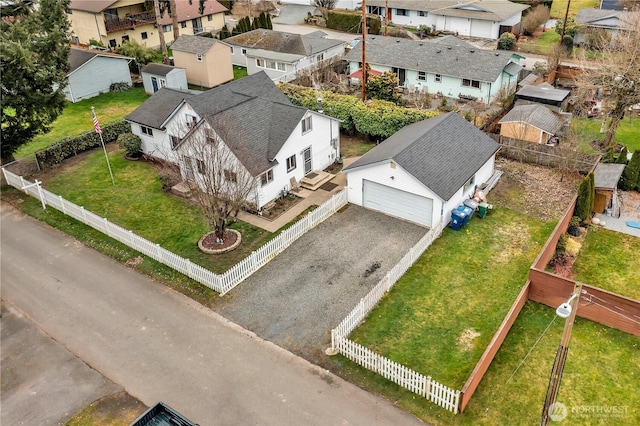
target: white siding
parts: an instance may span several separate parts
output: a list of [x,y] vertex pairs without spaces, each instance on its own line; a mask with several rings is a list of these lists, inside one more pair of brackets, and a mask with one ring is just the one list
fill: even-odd
[[391,186],[410,193],[429,198],[433,200],[432,215],[431,223],[437,223],[440,218],[440,214],[443,204],[443,200],[436,194],[421,183],[400,166],[396,164],[394,169],[391,165],[391,161],[386,161],[371,166],[354,169],[347,172],[348,202],[362,206],[363,204],[363,181],[364,179],[384,185]]
[[432,226],[433,210],[433,199],[407,192],[392,186],[384,185],[363,178],[363,207],[375,210],[429,227]]
[[109,88],[112,83],[125,82],[131,85],[131,77],[128,65],[128,59],[124,58],[101,56],[96,56],[69,74],[69,83],[64,90],[66,98],[72,102],[77,102],[83,99],[90,98],[109,91]]

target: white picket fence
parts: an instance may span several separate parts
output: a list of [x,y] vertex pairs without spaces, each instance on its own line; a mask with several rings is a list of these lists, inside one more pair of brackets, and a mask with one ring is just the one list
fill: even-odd
[[458,413],[461,392],[450,388],[435,381],[429,376],[425,376],[372,351],[367,348],[348,339],[351,332],[363,321],[384,295],[435,240],[440,236],[446,224],[441,221],[436,227],[430,230],[407,253],[354,308],[336,328],[331,331],[331,337],[332,351],[340,353],[358,364],[419,395],[448,410]]
[[223,295],[229,291],[280,253],[306,232],[328,218],[342,207],[347,204],[346,190],[341,191],[262,247],[222,274],[216,274],[153,243],[135,234],[131,231],[114,224],[107,220],[41,187],[38,181],[33,183],[3,168],[3,173],[8,184],[40,200],[44,207],[48,205],[80,221],[93,228],[155,260],[166,265]]

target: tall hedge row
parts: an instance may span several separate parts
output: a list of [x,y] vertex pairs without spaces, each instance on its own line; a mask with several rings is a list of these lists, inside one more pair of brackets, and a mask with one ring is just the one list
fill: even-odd
[[309,88],[288,84],[280,84],[280,88],[293,104],[317,111],[318,105],[318,98],[322,98],[323,113],[342,120],[339,127],[346,132],[356,131],[372,138],[387,138],[408,124],[434,117],[438,115],[438,111],[419,110],[401,107],[386,101],[375,100],[363,102],[353,95],[342,95],[327,91],[319,91]]
[[[43,150],[37,151],[35,155],[39,165],[42,168],[48,168],[80,153],[101,146],[100,136],[94,131],[89,131],[74,137],[65,138]],[[130,125],[126,121],[122,120],[111,124],[108,124],[102,127],[103,136],[105,143],[111,142],[116,140],[120,134],[131,132]]]
[[[326,28],[352,33],[361,33],[362,28],[361,21],[362,14],[356,11],[332,10],[328,12],[326,23]],[[375,16],[367,16],[367,20],[368,34],[379,34],[381,26],[381,21],[379,16],[373,15]]]

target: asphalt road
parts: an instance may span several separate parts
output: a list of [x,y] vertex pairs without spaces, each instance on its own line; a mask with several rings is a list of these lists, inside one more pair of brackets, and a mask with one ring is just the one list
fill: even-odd
[[232,425],[236,424],[311,425],[398,425],[421,424],[419,420],[389,403],[274,345],[230,322],[186,297],[125,267],[42,224],[23,215],[5,203],[1,207],[1,243],[2,297],[28,316],[43,331],[108,379],[148,405],[163,401],[201,425]]

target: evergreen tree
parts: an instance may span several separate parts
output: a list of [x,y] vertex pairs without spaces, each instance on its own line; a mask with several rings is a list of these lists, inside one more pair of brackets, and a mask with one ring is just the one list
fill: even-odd
[[273,30],[273,25],[271,20],[271,16],[270,14],[266,14],[266,24],[265,28],[271,30]]
[[24,0],[15,0],[15,7],[9,11],[3,7],[0,25],[3,34],[0,40],[1,72],[2,114],[0,138],[2,163],[11,162],[17,149],[37,135],[48,131],[50,125],[62,111],[65,105],[65,97],[62,91],[66,83],[66,75],[70,68],[69,61],[69,23],[65,12],[69,4],[69,0],[40,0],[38,9],[31,7],[34,1]]
[[594,209],[595,205],[595,177],[593,172],[591,172],[587,175],[588,183],[588,199],[587,197],[588,203],[587,205],[588,209],[588,217],[590,216]]
[[225,24],[220,31],[218,35],[219,40],[223,40],[231,36],[231,33],[228,28],[226,24]]
[[591,195],[591,178],[593,174],[591,173],[581,180],[578,190],[578,195],[574,212],[574,216],[578,216],[581,221],[586,221],[590,215],[593,209],[594,195]]
[[640,150],[635,150],[631,159],[625,169],[622,176],[622,181],[621,188],[628,191],[639,190],[640,184]]
[[626,147],[623,147],[616,161],[617,164],[627,164],[627,161],[628,151]]

